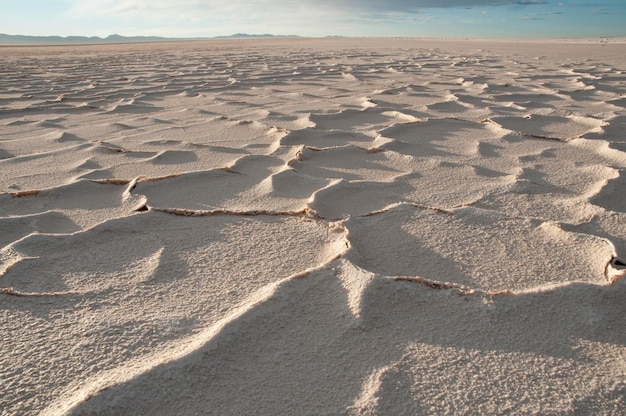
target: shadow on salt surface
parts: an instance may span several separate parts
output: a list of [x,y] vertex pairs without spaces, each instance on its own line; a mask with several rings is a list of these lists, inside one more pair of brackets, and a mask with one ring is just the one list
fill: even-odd
[[606,100],[609,105],[610,104],[624,108],[626,108],[626,97],[623,98]]
[[524,117],[498,116],[491,118],[492,121],[507,129],[518,132],[524,135],[541,138],[545,138],[566,141],[583,135],[608,124],[604,121],[596,118],[577,116],[569,116],[565,117],[554,115],[529,115]]
[[156,165],[176,165],[194,162],[198,160],[198,155],[193,151],[184,151],[166,150],[160,152],[149,160]]
[[222,206],[225,201],[245,190],[249,189],[255,183],[252,179],[235,174],[222,169],[199,172],[191,172],[170,178],[138,182],[132,190],[132,194],[145,196],[149,206],[163,208],[200,209],[207,209]]
[[60,151],[66,151],[71,152],[92,145],[84,138],[57,128],[37,128],[32,131],[21,132],[19,131],[6,131],[6,138],[3,137],[2,144],[3,149],[17,158],[39,157],[40,158],[48,154],[53,154]]
[[[24,194],[0,194],[0,217],[10,216],[16,218],[26,215],[35,215],[59,211],[71,222],[83,228],[89,227],[103,221],[124,216],[132,213],[144,203],[144,198],[126,194],[127,188],[124,184],[97,183],[87,180],[81,180],[71,184],[38,191],[31,191]],[[56,226],[43,221],[37,221],[36,230],[44,232],[48,229],[55,229]],[[0,218],[0,222],[4,220]]]
[[78,178],[88,176],[101,178],[110,172],[105,169],[92,168],[98,166],[108,167],[120,161],[128,163],[129,154],[109,149],[98,144],[90,143],[81,144],[39,153],[14,157],[0,160],[0,172],[19,172],[0,176],[0,189],[9,192],[24,190],[35,190],[59,186],[73,182]]
[[374,142],[375,138],[361,133],[343,130],[323,130],[315,128],[309,128],[290,132],[280,140],[280,144],[284,146],[296,146],[301,145],[318,148],[343,147],[341,146],[352,145],[362,147],[368,147]]
[[324,115],[312,114],[309,119],[314,123],[317,129],[328,130],[361,131],[371,130],[378,127],[385,127],[403,120],[398,120],[397,117],[383,114],[386,110],[375,108],[371,108],[363,110],[348,109],[335,114],[322,114]]
[[[586,139],[576,139],[565,144],[560,142],[543,140],[551,146],[542,146],[539,142],[536,150],[531,153],[523,150],[503,149],[501,154],[518,155],[509,163],[519,169],[514,181],[483,197],[478,201],[476,206],[489,209],[495,209],[511,215],[561,222],[578,223],[588,220],[596,214],[599,209],[590,204],[589,199],[605,192],[610,193],[611,185],[626,165],[624,155],[608,144]],[[608,186],[608,191],[602,191]]]
[[[116,276],[117,267],[124,268],[163,249],[168,253],[171,245],[173,256],[169,261],[160,263],[170,272],[161,274],[159,270],[149,276],[138,276],[133,284],[160,283],[193,277],[203,279],[214,274],[224,275],[226,269],[236,267],[251,273],[258,278],[266,276],[287,276],[297,271],[317,264],[327,257],[331,257],[329,244],[336,236],[326,225],[293,217],[218,215],[202,217],[189,217],[153,212],[148,212],[102,223],[81,233],[63,236],[34,235],[17,243],[12,249],[26,258],[36,256],[36,259],[22,261],[13,267],[2,279],[2,285],[16,290],[30,293],[76,291],[81,293],[104,292],[115,284],[115,279],[92,279],[100,275]],[[298,264],[275,264],[280,259],[267,255],[280,253],[283,248],[286,254],[303,249],[301,260],[309,266]],[[245,265],[255,262],[258,257],[264,257],[268,262],[261,267],[266,273],[260,271],[259,265],[252,269],[246,269]],[[319,246],[314,252],[307,254],[307,242]],[[30,277],[21,270],[40,270],[36,276]],[[252,236],[257,236],[266,243],[256,246]],[[89,257],[98,252],[98,259],[92,262],[82,260]],[[219,254],[220,245],[223,252],[232,254],[227,258]],[[246,252],[241,250],[258,251],[258,256]],[[238,236],[245,240],[246,244],[236,242]],[[276,232],[267,234],[269,228],[276,228]],[[112,232],[118,237],[114,240],[109,239]],[[53,263],[43,267],[53,257]],[[282,232],[288,235],[278,237]]]
[[485,123],[478,123],[453,119],[431,119],[424,122],[404,124],[398,124],[380,131],[381,136],[394,140],[381,147],[387,149],[397,149],[403,153],[418,157],[444,157],[449,161],[451,157],[476,156],[479,149],[478,146],[484,141],[501,139],[508,133],[504,130]]
[[471,288],[485,291],[526,290],[545,285],[576,281],[603,283],[607,282],[605,273],[607,265],[615,253],[613,245],[604,239],[591,235],[566,232],[557,225],[533,220],[507,217],[497,212],[471,208],[464,208],[445,212],[402,205],[380,214],[350,219],[345,224],[354,250],[350,258],[357,265],[373,272],[385,275],[418,276],[432,280],[451,282]]
[[71,233],[82,230],[79,226],[67,216],[62,213],[53,211],[48,211],[42,213],[27,215],[22,215],[18,217],[0,217],[0,249],[5,246],[22,238],[32,233]]
[[[315,192],[325,187],[329,184],[330,180],[318,178],[303,174],[293,169],[287,169],[270,176],[260,184],[260,191],[265,191],[271,197],[282,198],[292,200],[299,200],[306,203]],[[263,189],[263,182],[269,181],[269,185],[267,189]]]
[[7,159],[14,157],[16,155],[12,154],[12,153],[0,148],[0,160]]
[[[383,209],[389,205],[401,202],[406,202],[406,195],[416,190],[410,184],[399,181],[389,182],[350,182],[343,180],[336,180],[328,186],[314,193],[307,205],[324,218],[329,219],[339,219],[351,216],[359,216]],[[417,178],[417,175],[410,175]]]
[[590,202],[607,210],[617,212],[626,213],[626,199],[623,191],[626,189],[626,169],[621,169],[618,177],[610,180],[607,183],[598,194],[590,199]]
[[344,147],[316,150],[305,146],[298,155],[298,159],[289,162],[289,166],[303,173],[316,177],[332,179],[380,181],[388,181],[403,174],[410,173],[414,169],[416,162],[414,158],[392,151],[372,152],[350,145]]
[[428,110],[436,112],[445,113],[463,114],[468,111],[475,110],[474,106],[468,103],[463,103],[456,100],[450,100],[446,101],[442,101],[432,104],[427,105]]
[[388,134],[400,140],[409,143],[413,143],[416,141],[444,141],[448,139],[466,140],[493,139],[501,138],[509,132],[495,126],[480,122],[474,122],[452,118],[432,118],[423,122],[397,125],[382,131],[381,134]]
[[327,185],[330,180],[311,177],[288,168],[282,159],[270,156],[247,156],[238,160],[228,168],[182,174],[175,177],[143,181],[138,182],[131,193],[147,197],[149,206],[164,208],[177,208],[195,210],[208,210],[218,208],[232,209],[237,211],[258,210],[295,211],[304,209],[311,194]]
[[[324,263],[335,257],[340,247],[345,247],[342,230],[332,230],[328,225],[297,217],[220,215],[201,217],[176,216],[152,211],[101,224],[84,232],[68,236],[32,235],[11,246],[11,252],[21,256],[17,260],[6,250],[0,251],[0,258],[9,263],[0,265],[2,293],[1,309],[20,316],[19,320],[4,320],[0,328],[6,360],[20,356],[25,367],[38,367],[37,363],[54,361],[56,365],[47,367],[45,378],[29,372],[14,382],[36,384],[42,397],[58,397],[59,390],[79,388],[94,374],[120,368],[125,374],[175,353],[177,346],[170,343],[213,325],[260,289],[293,274]],[[21,389],[13,389],[5,398],[9,403],[22,397]],[[155,330],[155,322],[171,321],[166,330]],[[36,334],[22,329],[31,325]],[[35,335],[37,342],[26,342]],[[106,324],[93,326],[94,321]]]
[[365,215],[396,203],[413,203],[442,209],[446,209],[473,204],[492,194],[497,194],[508,188],[513,177],[507,174],[483,168],[434,160],[428,160],[417,165],[413,173],[398,176],[389,182],[353,181],[338,180],[313,195],[309,206],[325,218],[332,218]]
[[[579,283],[511,296],[460,295],[456,290],[435,290],[415,282],[400,282],[372,275],[360,277],[367,280],[360,291],[360,316],[353,316],[346,286],[356,268],[344,260],[334,263],[334,268],[314,271],[302,277],[282,282],[267,300],[206,335],[202,347],[171,363],[164,363],[122,384],[100,391],[75,408],[71,414],[221,414],[361,414],[366,410],[402,414],[408,409],[439,413],[461,413],[468,410],[467,395],[471,395],[473,409],[482,413],[536,413],[547,408],[559,412],[571,411],[598,396],[612,396],[624,388],[614,382],[614,367],[622,365],[620,351],[626,343],[626,336],[618,327],[626,308],[621,299],[626,293],[623,279],[611,287]],[[618,400],[605,404],[616,411],[624,410],[624,403]],[[569,382],[573,377],[582,382],[574,385]]]
[[[262,144],[269,145],[281,138],[285,133],[272,126],[256,121],[239,120],[223,116],[208,116],[204,114],[183,114],[186,118],[181,120],[176,119],[167,121],[165,125],[154,124],[138,128],[130,135],[124,135],[112,138],[107,138],[107,142],[117,144],[133,151],[156,150],[162,150],[162,145],[159,141],[167,141],[171,144],[185,145],[209,145],[220,146],[227,145],[231,148],[243,148],[251,144]],[[171,114],[173,119],[177,114]],[[161,147],[157,148],[160,143]]]
[[574,224],[587,221],[597,213],[598,209],[589,203],[587,199],[576,195],[555,195],[549,192],[545,192],[542,187],[527,182],[515,181],[483,197],[472,205],[477,208],[498,211],[512,217],[530,218],[545,221],[552,221],[562,224]]
[[599,129],[584,135],[585,138],[603,140],[615,145],[626,145],[626,116],[617,116],[607,120],[607,123]]
[[[398,88],[390,88],[382,90],[377,90],[370,95],[372,101],[382,108],[394,108],[399,111],[414,111],[418,109],[423,109],[428,105],[436,103],[441,100],[441,96],[438,94],[423,92],[422,86],[409,86]],[[421,116],[428,116],[428,113],[422,113]]]
[[564,105],[565,98],[556,94],[528,93],[525,89],[518,93],[508,93],[495,95],[490,99],[497,103],[510,102],[526,109],[530,109],[534,112],[540,109],[545,109],[547,108],[552,109],[560,107]]
[[[626,213],[622,212],[608,211],[604,211],[596,214],[590,221],[575,225],[563,224],[563,230],[579,233],[585,233],[609,240],[615,247],[616,255],[613,260],[624,263],[626,258],[626,230],[624,230],[623,224],[626,224]],[[613,267],[617,270],[607,270],[607,274],[619,273],[619,271],[625,269],[622,267]],[[615,276],[608,276],[612,278]]]
[[493,194],[508,188],[510,183],[514,180],[514,176],[507,173],[481,167],[458,163],[435,160],[428,160],[423,162],[415,172],[398,178],[394,181],[410,184],[415,190],[404,195],[404,199],[411,202],[444,209],[471,205]]
[[559,91],[558,93],[569,97],[573,102],[563,107],[565,108],[572,107],[578,104],[584,105],[590,102],[597,103],[598,110],[603,108],[607,109],[611,108],[607,101],[615,97],[615,93],[608,92],[592,89],[585,89],[587,90],[573,91]]
[[[492,104],[489,98],[480,96],[480,95],[476,96],[457,92],[458,91],[453,91],[453,93],[458,99],[459,103],[471,106],[470,108],[476,108],[480,109],[491,108]],[[457,90],[459,91],[466,92],[465,90]]]

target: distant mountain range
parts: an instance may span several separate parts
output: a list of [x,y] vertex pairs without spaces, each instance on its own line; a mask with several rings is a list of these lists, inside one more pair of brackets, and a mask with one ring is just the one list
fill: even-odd
[[78,44],[95,44],[118,43],[158,42],[167,41],[201,40],[216,39],[235,39],[258,38],[295,38],[299,36],[293,35],[283,36],[268,34],[250,34],[238,33],[230,36],[202,37],[200,38],[174,38],[151,36],[134,36],[130,37],[114,34],[103,38],[95,36],[90,37],[82,36],[69,36],[65,37],[57,36],[38,36],[16,35],[0,34],[0,45],[35,45]]
[[219,39],[242,38],[275,38],[273,37],[282,38],[297,38],[300,36],[294,35],[284,35],[262,34],[252,34],[238,33],[233,35],[225,36],[218,36],[211,38],[204,38],[207,39]]

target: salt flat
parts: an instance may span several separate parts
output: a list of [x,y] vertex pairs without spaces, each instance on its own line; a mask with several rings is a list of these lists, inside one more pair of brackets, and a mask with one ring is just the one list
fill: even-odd
[[588,414],[617,415],[626,413],[626,281],[623,277],[626,259],[626,41],[533,40],[339,39],[244,40],[62,47],[0,47],[0,414],[190,414],[238,415]]

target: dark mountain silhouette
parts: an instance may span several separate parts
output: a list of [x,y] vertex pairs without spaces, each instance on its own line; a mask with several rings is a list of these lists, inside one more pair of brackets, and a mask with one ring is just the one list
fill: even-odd
[[191,38],[173,38],[154,36],[130,36],[130,37],[114,34],[108,36],[104,38],[93,36],[89,37],[85,36],[69,36],[65,37],[59,36],[39,36],[17,35],[0,34],[0,44],[7,45],[35,45],[78,44],[95,44],[118,43],[154,42],[171,41],[197,40],[216,39],[242,39],[251,38],[298,37],[294,35],[283,36],[268,34],[252,34],[239,33],[228,36],[205,37]]

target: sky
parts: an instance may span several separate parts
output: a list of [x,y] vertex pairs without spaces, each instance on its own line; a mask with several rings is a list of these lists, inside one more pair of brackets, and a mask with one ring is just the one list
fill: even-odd
[[74,0],[0,0],[0,33],[28,35],[74,35],[106,37],[111,34],[130,36],[208,37],[240,33],[309,36],[444,37],[626,37],[626,0],[347,0]]

